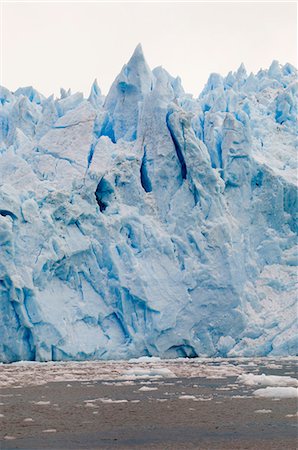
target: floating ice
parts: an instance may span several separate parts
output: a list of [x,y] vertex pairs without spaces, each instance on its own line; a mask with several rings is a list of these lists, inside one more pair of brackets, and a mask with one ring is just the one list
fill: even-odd
[[278,398],[298,398],[298,389],[294,387],[267,387],[263,389],[259,389],[253,392],[253,395],[257,397]]
[[50,405],[51,402],[49,401],[39,401],[37,402],[32,402],[36,405],[40,405],[44,406],[46,405]]
[[143,387],[139,388],[139,391],[145,391],[143,392],[148,391],[154,391],[159,389],[156,387],[142,386]]
[[237,381],[238,381],[249,386],[255,386],[259,385],[268,386],[282,387],[291,386],[298,386],[298,380],[294,378],[288,376],[284,376],[266,375],[265,374],[257,375],[250,373],[248,374],[243,374],[238,377]]
[[284,417],[293,418],[297,418],[298,416],[298,412],[294,413],[296,414],[288,414]]
[[115,400],[105,398],[102,398],[98,400],[101,401],[103,403],[127,403],[128,401],[127,399]]
[[143,356],[145,357],[136,358],[132,358],[127,361],[130,363],[136,363],[138,364],[144,362],[152,363],[153,362],[160,362],[161,360],[161,358],[157,357],[153,357]]
[[166,368],[158,368],[160,367],[153,368],[148,367],[150,368],[143,367],[145,368],[134,368],[130,369],[125,372],[124,371],[123,377],[130,379],[141,378],[145,378],[143,379],[150,378],[175,378],[176,376],[170,369]]
[[191,395],[182,395],[178,397],[179,399],[188,400],[195,400],[196,398],[195,396]]

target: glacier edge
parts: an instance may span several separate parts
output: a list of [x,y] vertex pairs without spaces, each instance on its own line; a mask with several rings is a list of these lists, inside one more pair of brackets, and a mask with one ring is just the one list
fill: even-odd
[[289,64],[281,66],[275,60],[269,68],[247,76],[244,66],[224,77],[212,73],[198,100],[184,92],[179,78],[174,78],[161,67],[151,70],[146,62],[140,45],[124,67],[105,98],[95,80],[88,100],[79,93],[61,90],[61,98],[45,97],[32,88],[20,88],[14,93],[0,87],[0,361],[39,360],[125,359],[143,356],[163,357],[296,355],[298,346],[297,334],[297,70]]

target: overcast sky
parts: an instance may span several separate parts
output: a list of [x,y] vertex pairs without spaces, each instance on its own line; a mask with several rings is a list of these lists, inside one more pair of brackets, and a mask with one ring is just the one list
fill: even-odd
[[2,84],[11,90],[15,90],[20,86],[32,85],[45,95],[58,94],[60,87],[68,88],[88,94],[93,79],[97,78],[102,91],[106,94],[113,80],[127,61],[138,43],[142,44],[146,59],[151,68],[161,65],[173,75],[179,75],[186,91],[198,95],[211,72],[227,73],[238,68],[243,61],[248,71],[256,72],[260,68],[267,68],[274,58],[282,63],[289,62],[297,66],[296,27],[296,4],[283,2],[277,3],[101,3],[16,3],[2,2],[1,52],[2,56]]

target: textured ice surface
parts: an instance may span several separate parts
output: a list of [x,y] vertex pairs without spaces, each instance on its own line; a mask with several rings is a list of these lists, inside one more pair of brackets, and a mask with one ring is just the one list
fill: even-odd
[[296,302],[297,254],[295,249],[297,228],[296,156],[297,136],[297,74],[294,67],[273,62],[269,69],[247,75],[243,66],[224,78],[212,73],[198,100],[183,92],[179,78],[174,78],[161,67],[150,71],[139,45],[128,64],[124,66],[105,99],[95,80],[88,99],[61,89],[61,98],[46,98],[31,87],[21,88],[13,93],[2,87],[0,93],[0,360],[7,362],[22,360],[125,359],[151,355],[161,357],[291,355],[297,352]]

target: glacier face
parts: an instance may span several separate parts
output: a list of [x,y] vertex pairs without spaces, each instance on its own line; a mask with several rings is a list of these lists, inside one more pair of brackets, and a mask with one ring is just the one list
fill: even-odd
[[212,73],[198,100],[185,93],[178,78],[173,78],[161,67],[150,71],[139,45],[129,62],[123,68],[105,98],[94,81],[88,100],[82,94],[61,90],[61,99],[46,98],[30,87],[19,89],[14,93],[0,87],[0,360],[6,362],[21,360],[117,359],[151,355],[163,357],[287,355],[297,354],[296,296],[297,268],[297,193],[296,189],[297,73],[294,67],[273,62],[269,69],[247,76],[244,66],[224,77]]

